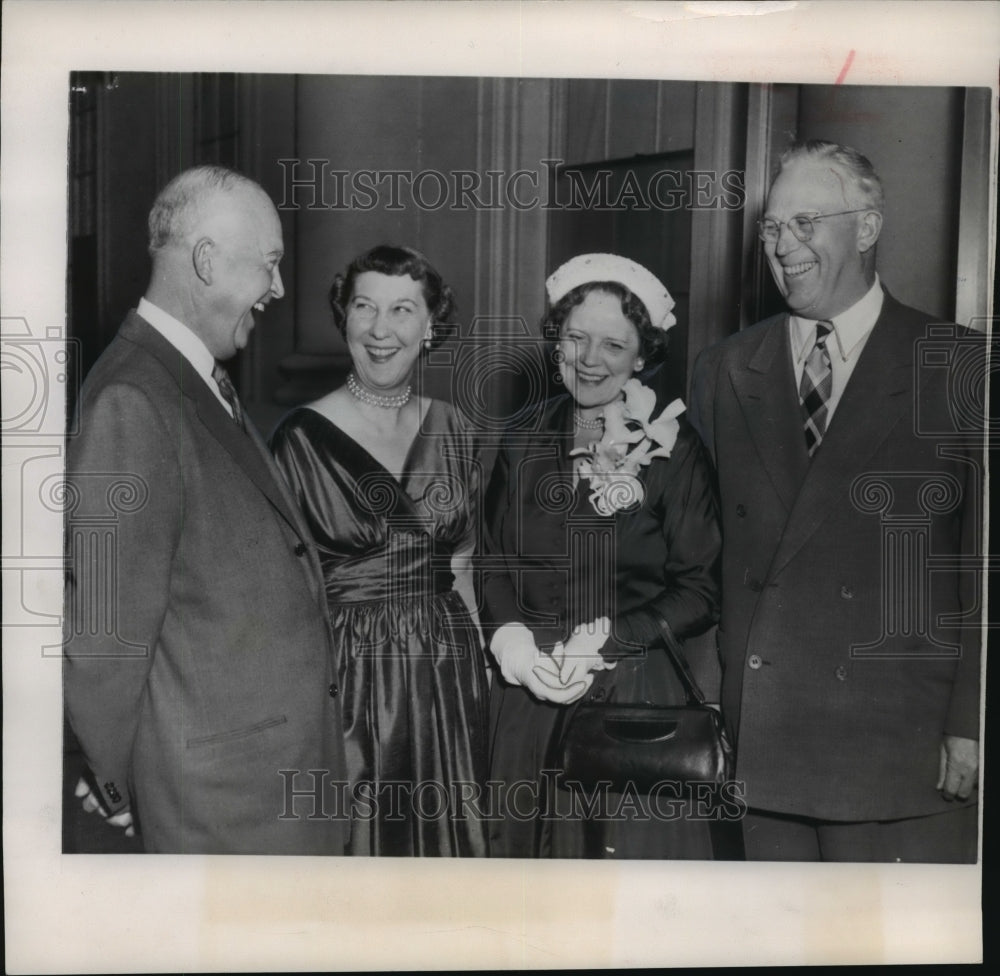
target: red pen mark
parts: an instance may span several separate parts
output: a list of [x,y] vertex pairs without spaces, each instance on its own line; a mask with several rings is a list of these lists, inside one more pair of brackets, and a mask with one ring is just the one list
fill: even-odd
[[850,50],[842,69],[835,82],[836,86],[842,84],[852,64],[855,54],[854,49]]

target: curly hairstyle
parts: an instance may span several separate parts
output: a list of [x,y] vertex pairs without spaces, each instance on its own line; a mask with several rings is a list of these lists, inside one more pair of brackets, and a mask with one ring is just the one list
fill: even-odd
[[407,276],[420,283],[425,301],[432,318],[431,348],[440,344],[446,336],[445,326],[456,306],[452,290],[422,254],[409,247],[381,244],[354,258],[344,273],[335,277],[329,293],[329,299],[336,327],[344,336],[346,327],[347,311],[357,277],[364,272],[376,272],[391,276]]
[[629,289],[617,281],[594,281],[579,285],[568,292],[550,308],[541,325],[543,337],[554,342],[559,340],[562,328],[572,310],[583,303],[587,296],[593,292],[604,292],[619,299],[623,315],[629,320],[636,329],[639,337],[640,355],[648,366],[660,361],[665,353],[669,336],[665,330],[654,328],[645,304]]

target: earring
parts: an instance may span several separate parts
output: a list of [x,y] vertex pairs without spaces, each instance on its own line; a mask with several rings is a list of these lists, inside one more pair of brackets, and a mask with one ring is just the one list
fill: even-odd
[[423,338],[422,343],[424,351],[428,351],[431,349],[433,340],[430,336]]
[[640,359],[637,359],[634,369],[635,374],[641,371],[644,367],[644,360]]

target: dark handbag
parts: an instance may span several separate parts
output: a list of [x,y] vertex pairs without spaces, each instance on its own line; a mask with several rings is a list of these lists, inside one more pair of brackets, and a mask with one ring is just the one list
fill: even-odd
[[718,711],[706,705],[704,695],[694,679],[682,650],[666,622],[660,618],[660,632],[670,658],[686,691],[688,704],[681,706],[662,706],[643,704],[588,703],[578,706],[568,723],[561,745],[562,770],[561,783],[565,788],[591,790],[602,788],[622,792],[631,789],[646,795],[660,784],[698,782],[718,785],[730,779],[733,771],[733,753]]

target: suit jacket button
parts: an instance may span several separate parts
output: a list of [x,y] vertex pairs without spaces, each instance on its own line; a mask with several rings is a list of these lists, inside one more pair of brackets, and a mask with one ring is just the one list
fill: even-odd
[[339,686],[335,683],[331,683],[329,687],[329,696],[332,698],[336,698],[339,693]]
[[746,515],[746,507],[742,504],[738,504],[736,507],[736,513],[739,518],[744,518]]
[[593,693],[591,697],[591,701],[603,701],[606,696],[606,691],[602,688],[597,688]]
[[852,588],[846,585],[842,585],[840,590],[840,594],[843,599],[848,600],[852,599],[854,594]]
[[295,556],[301,557],[305,555],[307,551],[307,548],[305,544],[300,542],[295,546],[294,550]]
[[760,656],[756,654],[752,654],[748,659],[748,665],[751,669],[756,670],[760,669],[763,663],[763,662]]
[[848,674],[848,669],[843,665],[839,665],[835,670],[835,675],[838,680],[843,681],[847,680]]

